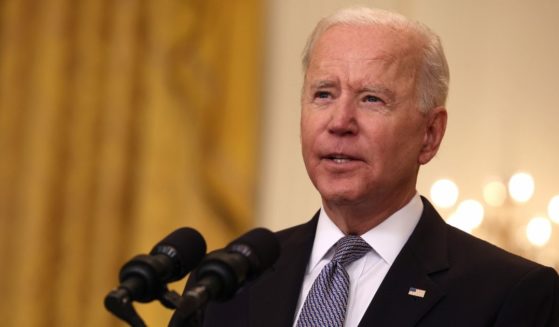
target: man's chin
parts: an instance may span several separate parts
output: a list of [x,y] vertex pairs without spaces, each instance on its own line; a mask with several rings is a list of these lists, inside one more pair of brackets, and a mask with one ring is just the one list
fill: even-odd
[[352,190],[336,190],[320,191],[323,202],[324,202],[330,205],[334,205],[338,206],[349,205],[359,203],[361,197],[356,194],[356,192]]

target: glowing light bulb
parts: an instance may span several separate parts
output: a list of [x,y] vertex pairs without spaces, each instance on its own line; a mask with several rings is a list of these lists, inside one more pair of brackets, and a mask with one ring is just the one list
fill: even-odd
[[548,214],[551,220],[555,223],[559,224],[559,195],[555,195],[550,201],[548,205]]
[[552,231],[552,227],[550,222],[548,219],[541,217],[535,217],[531,219],[526,227],[526,235],[530,243],[536,246],[541,247],[547,244],[550,239]]
[[534,193],[535,185],[532,176],[526,173],[515,173],[510,179],[508,185],[508,189],[511,196],[514,200],[521,203],[526,202],[531,199]]
[[470,233],[472,232],[472,229],[470,225],[466,219],[455,212],[455,213],[451,214],[447,220],[446,222],[450,225],[459,229],[465,232]]
[[484,216],[484,209],[480,202],[473,200],[469,199],[464,201],[460,203],[455,213],[451,215],[447,221],[447,223],[466,232],[471,233],[475,229],[480,226],[483,220]]
[[484,218],[484,209],[481,203],[475,200],[466,200],[460,203],[458,207],[457,211],[460,216],[466,217],[469,225],[472,230],[480,226]]
[[483,198],[487,204],[493,207],[499,207],[503,205],[506,199],[507,195],[507,190],[505,185],[500,181],[491,181],[484,186],[483,191]]
[[448,179],[440,179],[433,184],[430,191],[431,198],[435,205],[441,208],[448,208],[452,206],[456,203],[458,197],[459,191],[457,185],[452,181]]

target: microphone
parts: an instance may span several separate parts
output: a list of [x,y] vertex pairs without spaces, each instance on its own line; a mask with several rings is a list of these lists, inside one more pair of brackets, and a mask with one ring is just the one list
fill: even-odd
[[167,288],[167,283],[179,280],[198,265],[206,253],[206,243],[200,233],[193,229],[184,227],[177,229],[154,246],[149,255],[137,255],[122,266],[119,275],[120,285],[106,296],[104,303],[107,309],[122,319],[130,322],[132,320],[137,321],[134,326],[143,326],[141,321],[131,306],[131,301],[148,302],[158,298],[166,307],[174,308],[179,302]]
[[265,228],[258,228],[252,230],[233,241],[223,249],[215,251],[207,255],[193,273],[194,285],[186,290],[172,320],[170,326],[181,326],[199,309],[210,300],[224,301],[233,297],[237,291],[245,282],[256,278],[276,261],[280,253],[280,246],[275,234]]

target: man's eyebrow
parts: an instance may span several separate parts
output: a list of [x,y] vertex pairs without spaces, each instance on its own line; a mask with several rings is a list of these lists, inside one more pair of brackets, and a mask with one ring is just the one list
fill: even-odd
[[384,86],[380,85],[366,85],[362,87],[360,91],[363,92],[370,92],[378,94],[382,94],[386,96],[392,100],[395,98],[395,92],[390,89]]
[[319,80],[317,81],[316,81],[311,84],[311,88],[315,89],[322,88],[326,88],[333,87],[337,85],[336,81],[332,80]]

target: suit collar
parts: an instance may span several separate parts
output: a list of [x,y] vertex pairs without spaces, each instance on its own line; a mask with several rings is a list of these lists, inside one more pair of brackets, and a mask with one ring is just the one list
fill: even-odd
[[[374,323],[380,326],[414,326],[421,318],[428,311],[445,295],[445,290],[432,279],[432,274],[448,269],[447,236],[445,223],[433,207],[426,199],[422,198],[424,205],[424,211],[417,226],[392,266],[364,315],[359,326],[366,326]],[[425,291],[424,297],[409,295],[410,287]]]

